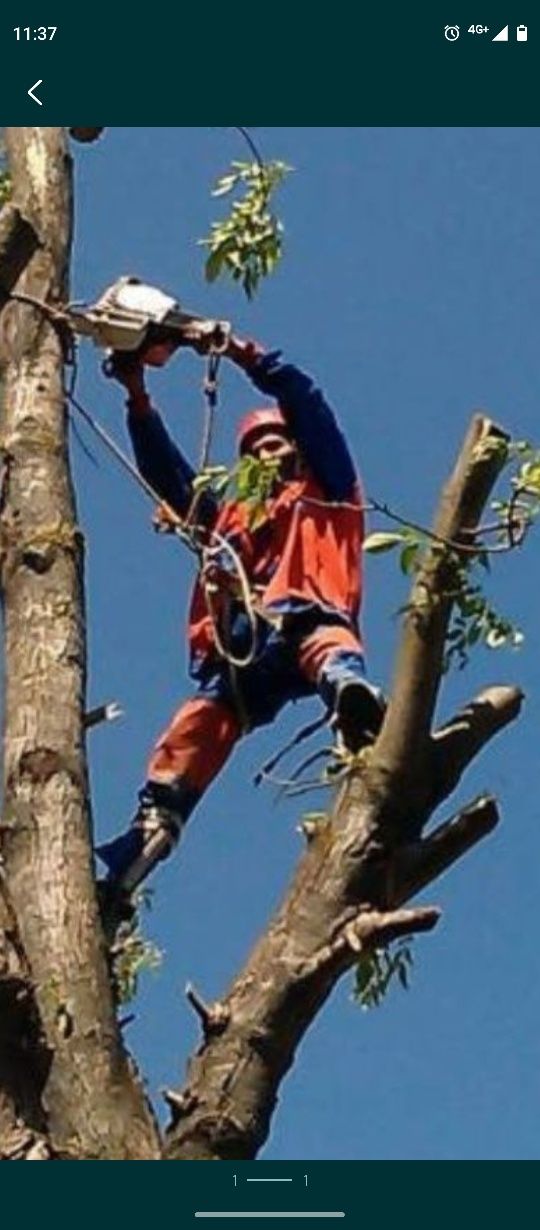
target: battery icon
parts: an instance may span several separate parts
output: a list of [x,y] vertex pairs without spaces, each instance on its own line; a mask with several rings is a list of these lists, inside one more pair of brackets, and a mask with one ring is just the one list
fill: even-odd
[[523,25],[519,25],[516,31],[517,41],[527,41],[527,26]]

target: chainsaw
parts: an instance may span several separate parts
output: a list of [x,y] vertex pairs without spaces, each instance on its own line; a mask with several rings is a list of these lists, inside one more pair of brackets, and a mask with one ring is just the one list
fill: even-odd
[[[110,352],[104,363],[105,374],[111,374],[111,357],[114,352],[123,352],[155,366],[163,366],[175,345],[206,342],[214,354],[224,353],[232,330],[229,322],[208,319],[186,310],[172,297],[156,287],[146,284],[136,277],[129,275],[120,277],[115,283],[108,287],[93,305],[71,304],[66,313],[67,321],[75,333],[91,338],[97,346]],[[163,343],[173,343],[172,347],[163,346]]]

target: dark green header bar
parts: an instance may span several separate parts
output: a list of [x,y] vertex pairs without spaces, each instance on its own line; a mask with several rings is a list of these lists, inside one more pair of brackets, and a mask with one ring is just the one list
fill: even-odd
[[[133,6],[72,6],[64,16],[59,4],[25,10],[10,4],[0,20],[2,67],[0,90],[3,122],[56,124],[86,119],[97,123],[131,125],[238,118],[297,124],[350,122],[372,125],[535,125],[540,120],[538,77],[540,38],[540,18],[517,4],[448,3],[428,6],[384,5],[355,11],[343,3],[320,10],[275,4],[258,7],[239,5],[209,10],[167,12],[167,5],[141,12]],[[33,99],[27,92],[37,82]]]

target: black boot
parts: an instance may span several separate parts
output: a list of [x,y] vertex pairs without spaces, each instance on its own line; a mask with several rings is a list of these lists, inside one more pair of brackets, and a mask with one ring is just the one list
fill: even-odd
[[381,690],[362,679],[352,679],[343,682],[337,689],[334,723],[348,751],[355,755],[361,748],[374,742],[380,731],[386,711],[386,705]]
[[97,853],[106,865],[109,873],[106,883],[127,896],[143,882],[156,864],[167,858],[179,841],[183,827],[201,796],[184,778],[179,777],[168,783],[148,780],[139,793],[140,806],[128,830],[115,839],[97,848]]
[[179,841],[185,818],[180,813],[151,802],[142,802],[128,830],[112,841],[97,848],[97,853],[108,869],[107,883],[112,889],[129,895],[145,880],[156,864],[167,858]]

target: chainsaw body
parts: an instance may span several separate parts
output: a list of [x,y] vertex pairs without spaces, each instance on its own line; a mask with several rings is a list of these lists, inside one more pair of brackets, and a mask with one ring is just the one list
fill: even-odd
[[94,305],[70,305],[67,315],[70,325],[77,334],[91,338],[96,345],[110,351],[137,352],[159,343],[169,341],[179,344],[194,337],[200,338],[206,336],[225,342],[230,333],[230,324],[211,320],[185,310],[178,302],[160,289],[141,282],[138,278],[129,275],[121,277],[103,293]]

